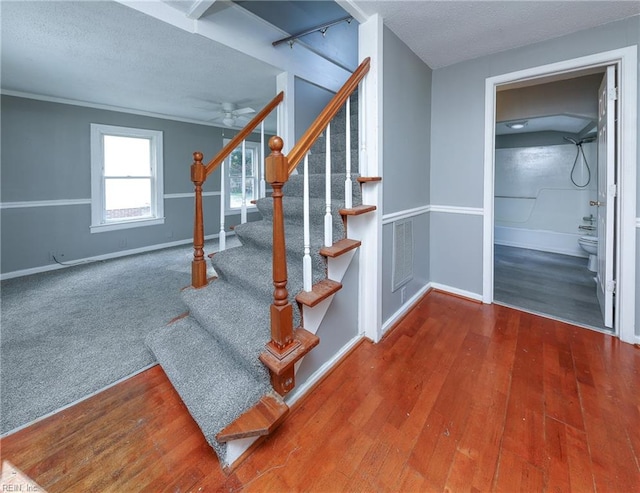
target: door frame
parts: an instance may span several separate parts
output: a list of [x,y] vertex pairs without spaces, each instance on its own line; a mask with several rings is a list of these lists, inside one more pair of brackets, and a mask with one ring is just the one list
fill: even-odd
[[483,303],[492,303],[494,292],[494,208],[495,154],[495,104],[497,87],[518,81],[532,80],[553,75],[575,72],[590,68],[616,65],[618,77],[618,110],[616,162],[617,170],[618,200],[616,206],[617,223],[615,228],[616,248],[615,269],[617,280],[615,305],[614,334],[626,343],[640,343],[640,336],[635,334],[636,220],[637,138],[638,134],[637,117],[638,72],[637,45],[618,49],[489,77],[485,81],[485,123],[484,187],[483,222]]

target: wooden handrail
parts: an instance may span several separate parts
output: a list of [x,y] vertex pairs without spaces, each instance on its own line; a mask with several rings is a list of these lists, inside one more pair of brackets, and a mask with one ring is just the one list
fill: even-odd
[[271,112],[276,107],[283,101],[284,96],[284,92],[280,92],[231,140],[215,157],[208,162],[205,168],[206,174],[207,178],[215,169],[237,147]]
[[284,99],[284,92],[280,92],[255,116],[206,166],[202,163],[203,155],[200,151],[193,153],[194,161],[191,167],[191,179],[194,184],[195,202],[194,229],[194,258],[192,262],[192,286],[197,289],[207,285],[206,270],[206,262],[204,258],[204,233],[203,214],[202,185],[207,178],[227,157]]
[[287,157],[289,165],[288,171],[290,175],[327,126],[357,87],[369,70],[370,66],[370,58],[367,56],[323,110],[311,126],[307,130],[289,153]]

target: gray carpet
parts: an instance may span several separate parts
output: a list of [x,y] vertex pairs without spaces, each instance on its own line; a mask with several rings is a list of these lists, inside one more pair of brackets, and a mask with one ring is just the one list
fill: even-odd
[[[7,280],[1,283],[2,310],[0,379],[1,433],[4,434],[99,390],[154,363],[154,358],[143,342],[147,334],[186,310],[180,294],[181,289],[190,284],[190,266],[193,248],[187,245],[169,249],[72,267],[56,271]],[[217,242],[208,242],[204,250],[208,253],[217,250]],[[238,240],[230,236],[229,245],[238,245]]]

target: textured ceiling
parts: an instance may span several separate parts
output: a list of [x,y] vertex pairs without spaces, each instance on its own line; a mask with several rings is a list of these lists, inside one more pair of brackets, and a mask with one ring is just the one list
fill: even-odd
[[275,76],[281,71],[260,61],[198,35],[189,33],[115,2],[92,1],[82,2],[12,2],[3,0],[0,4],[2,19],[2,89],[33,94],[125,108],[188,119],[209,121],[219,102],[231,102],[259,109],[275,95]]
[[560,36],[635,15],[640,14],[640,1],[516,1],[489,1],[483,0],[467,1],[401,0],[389,1],[351,0],[355,5],[368,15],[378,13],[384,19],[384,23],[430,67],[436,69],[463,61]]
[[[1,80],[2,90],[123,108],[203,122],[210,121],[220,102],[230,102],[259,109],[275,95],[275,76],[282,70],[230,47],[188,31],[229,10],[229,1],[172,0],[165,2],[149,0],[140,4],[155,3],[172,11],[182,20],[184,30],[113,1],[18,1],[0,0],[1,26]],[[640,2],[593,1],[539,2],[511,1],[380,1],[350,0],[366,14],[379,13],[390,28],[433,69],[464,60],[535,42],[640,13]],[[315,8],[295,8],[303,19],[288,18],[288,29],[294,30],[297,21],[306,28],[317,16]],[[195,10],[198,21],[187,19]],[[289,48],[280,48],[279,53],[288,53]],[[283,30],[274,28],[279,37]],[[238,48],[234,37],[231,46]]]

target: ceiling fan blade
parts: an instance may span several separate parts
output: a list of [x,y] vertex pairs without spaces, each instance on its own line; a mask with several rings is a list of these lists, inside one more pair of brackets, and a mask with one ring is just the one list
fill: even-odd
[[253,108],[247,107],[239,109],[233,111],[234,114],[240,116],[238,115],[242,115],[254,113],[256,112]]

